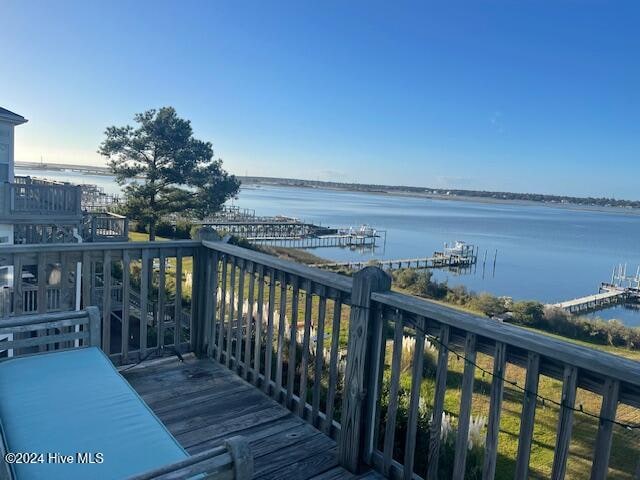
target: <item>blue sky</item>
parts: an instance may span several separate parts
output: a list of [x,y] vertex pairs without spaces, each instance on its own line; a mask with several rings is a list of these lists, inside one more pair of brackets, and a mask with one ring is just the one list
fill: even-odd
[[321,2],[111,1],[89,2],[0,0],[1,46],[0,105],[26,116],[30,123],[17,128],[16,159],[100,164],[96,149],[107,125],[131,123],[133,113],[170,104],[191,121],[197,136],[211,142],[232,173],[331,180],[639,198],[640,161],[640,4],[636,1],[565,1]]

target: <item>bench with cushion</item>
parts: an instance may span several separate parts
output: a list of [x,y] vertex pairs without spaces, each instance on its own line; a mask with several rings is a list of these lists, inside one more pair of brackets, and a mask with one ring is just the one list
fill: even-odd
[[[248,480],[252,474],[252,459],[246,442],[238,437],[227,440],[225,446],[212,449],[192,457],[187,453],[97,346],[89,346],[15,357],[0,362],[0,423],[3,452],[31,452],[49,454],[72,455],[73,463],[51,462],[47,456],[42,463],[4,465],[0,472],[0,479],[30,480],[34,479],[112,479],[207,478]],[[64,322],[58,316],[40,315],[41,324],[46,324],[48,336],[52,337],[56,322]],[[0,333],[20,323],[20,319],[0,320]],[[77,453],[89,454],[84,459],[92,458],[95,463],[78,463]],[[83,325],[91,327],[91,316],[98,312],[83,312],[87,320]],[[32,316],[21,324],[36,325]],[[90,344],[95,337],[91,332],[86,332]]]

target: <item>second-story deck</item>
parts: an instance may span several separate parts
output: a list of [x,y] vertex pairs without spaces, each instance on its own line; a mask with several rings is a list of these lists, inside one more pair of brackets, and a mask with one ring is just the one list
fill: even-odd
[[16,177],[13,183],[0,183],[0,221],[7,221],[11,223],[30,223],[64,221],[79,223],[82,219],[81,200],[81,190],[79,186],[55,182],[45,181],[28,177]]
[[[0,249],[0,266],[10,266],[14,279],[32,275],[29,293],[17,282],[3,314],[9,316],[74,309],[77,304],[99,305],[102,313],[102,348],[121,371],[184,446],[193,452],[235,432],[243,432],[253,441],[259,478],[337,478],[374,471],[393,480],[484,478],[623,479],[640,478],[640,363],[391,291],[389,277],[380,269],[369,267],[349,278],[219,242],[197,241],[170,241],[149,243],[95,243],[67,245],[8,246]],[[69,323],[65,341],[72,342],[82,335]],[[32,336],[21,343],[26,347],[36,344]],[[175,351],[186,357],[180,364]],[[48,303],[54,291],[57,302]]]
[[104,205],[97,211],[98,206],[83,204],[83,186],[29,177],[16,176],[13,183],[6,182],[0,184],[0,223],[9,223],[14,225],[14,243],[23,244],[46,243],[74,243],[78,241],[78,235],[86,242],[128,241],[128,221],[126,217],[105,211]]

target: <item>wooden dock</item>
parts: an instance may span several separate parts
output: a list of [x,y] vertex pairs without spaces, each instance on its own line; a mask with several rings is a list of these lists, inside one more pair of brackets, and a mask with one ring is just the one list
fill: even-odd
[[185,449],[192,455],[222,444],[224,439],[236,435],[241,435],[248,439],[255,461],[255,479],[319,480],[382,479],[380,474],[370,471],[358,476],[352,474],[338,465],[336,442],[223,366],[209,359],[197,359],[192,355],[186,355],[183,363],[174,358],[148,363],[122,372],[124,376]]
[[336,262],[310,265],[315,267],[335,269],[336,268],[347,268],[355,270],[359,270],[373,264],[381,268],[389,270],[407,268],[427,269],[453,267],[468,267],[472,265],[476,262],[476,257],[451,255],[447,256],[441,255],[436,256],[404,259],[382,260],[358,261]]
[[337,234],[333,235],[329,235],[302,237],[250,237],[246,239],[252,243],[294,248],[313,248],[330,247],[353,248],[374,248],[377,243],[378,236],[373,236],[346,234]]
[[220,232],[224,232],[250,240],[255,239],[265,239],[274,238],[278,239],[299,238],[310,236],[317,236],[326,233],[335,233],[335,230],[331,230],[314,224],[293,220],[271,219],[261,219],[258,218],[245,221],[239,220],[228,220],[202,221],[200,225],[212,228]]
[[575,313],[592,311],[602,309],[615,304],[624,302],[628,299],[629,293],[627,289],[603,286],[600,293],[586,296],[551,305],[554,307],[560,308],[570,313]]

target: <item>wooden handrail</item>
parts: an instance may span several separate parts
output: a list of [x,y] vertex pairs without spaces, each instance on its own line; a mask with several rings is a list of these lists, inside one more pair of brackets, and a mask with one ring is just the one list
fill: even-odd
[[131,251],[136,250],[145,250],[150,249],[156,251],[163,249],[188,248],[202,247],[202,242],[193,240],[179,240],[175,241],[137,242],[106,242],[62,244],[47,244],[15,245],[0,246],[0,255],[7,254],[51,253],[82,252],[93,252],[109,250],[115,250],[120,251],[127,250]]
[[270,268],[316,282],[335,288],[341,291],[350,293],[352,285],[352,279],[348,277],[331,272],[321,270],[298,263],[285,260],[263,253],[220,242],[205,241],[201,243],[206,247],[213,250],[240,258],[244,260],[263,265]]
[[[533,352],[548,358],[608,377],[612,377],[636,386],[640,387],[640,363],[620,356],[589,348],[513,325],[467,313],[426,300],[420,299],[395,292],[372,293],[372,299],[376,302],[420,316],[438,321],[451,327],[473,333],[486,339],[497,341],[528,352]],[[526,359],[513,356],[512,359],[523,365]]]

